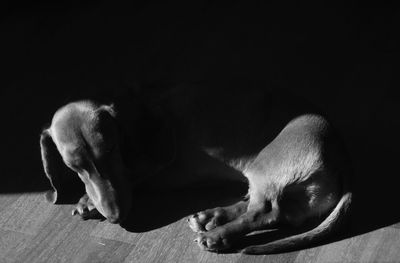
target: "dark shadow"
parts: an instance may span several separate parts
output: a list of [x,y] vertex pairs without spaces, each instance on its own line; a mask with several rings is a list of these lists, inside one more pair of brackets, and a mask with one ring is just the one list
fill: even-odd
[[[247,185],[243,184],[223,184],[217,182],[215,186],[205,185],[172,191],[168,190],[152,191],[135,191],[134,196],[134,207],[126,221],[121,226],[131,232],[144,232],[165,226],[197,212],[214,207],[232,204],[240,200],[246,193],[247,189]],[[190,231],[189,226],[187,231]]]

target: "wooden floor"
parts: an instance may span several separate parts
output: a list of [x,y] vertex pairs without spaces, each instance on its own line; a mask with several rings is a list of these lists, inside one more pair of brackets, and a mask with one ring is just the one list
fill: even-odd
[[193,241],[195,235],[188,227],[184,218],[156,229],[138,233],[127,231],[119,226],[105,222],[93,221],[84,221],[70,215],[72,205],[55,206],[46,202],[40,192],[31,194],[6,194],[0,196],[0,262],[168,262],[284,262],[398,262],[400,255],[398,247],[400,240],[400,233],[399,224],[387,227],[358,236],[322,246],[300,251],[275,255],[255,256],[236,254],[217,254],[201,251]]

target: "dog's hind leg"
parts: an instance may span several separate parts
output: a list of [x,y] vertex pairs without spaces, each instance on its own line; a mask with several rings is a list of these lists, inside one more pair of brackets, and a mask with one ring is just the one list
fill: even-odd
[[249,200],[244,200],[236,203],[232,205],[224,207],[217,207],[212,209],[208,209],[197,213],[193,215],[188,218],[188,223],[191,229],[195,232],[205,232],[227,223],[237,218],[246,212],[248,206]]

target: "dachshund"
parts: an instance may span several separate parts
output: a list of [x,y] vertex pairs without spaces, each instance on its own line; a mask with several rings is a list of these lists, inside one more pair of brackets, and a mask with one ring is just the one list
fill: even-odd
[[[349,213],[352,195],[348,182],[349,173],[345,150],[337,133],[323,115],[311,112],[281,116],[287,107],[271,98],[267,101],[256,93],[246,92],[251,95],[246,97],[235,91],[230,91],[229,96],[197,95],[193,93],[171,93],[167,100],[158,102],[162,107],[147,107],[145,103],[129,102],[125,108],[114,105],[102,104],[89,100],[72,102],[62,107],[55,113],[49,128],[43,130],[40,140],[42,159],[45,172],[53,188],[46,197],[55,204],[65,193],[64,186],[73,176],[66,178],[60,170],[65,168],[78,175],[85,188],[85,192],[72,213],[88,219],[100,214],[112,223],[122,223],[133,206],[131,194],[132,188],[150,179],[152,183],[168,182],[174,184],[197,183],[197,178],[220,175],[228,181],[230,174],[216,169],[193,153],[201,153],[213,161],[238,172],[240,178],[230,178],[248,183],[248,193],[240,202],[226,207],[219,207],[198,212],[187,219],[190,228],[197,233],[196,243],[204,250],[215,252],[229,251],[246,236],[251,233],[264,230],[284,231],[288,229],[306,229],[260,245],[251,245],[239,251],[249,254],[264,254],[277,253],[307,247],[323,240],[339,229]],[[176,162],[197,164],[190,165],[193,172],[177,173],[166,178],[160,178],[156,175],[170,164]]]

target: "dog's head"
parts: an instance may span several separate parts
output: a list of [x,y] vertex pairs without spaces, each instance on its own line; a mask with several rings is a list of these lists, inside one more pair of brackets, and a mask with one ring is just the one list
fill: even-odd
[[56,204],[71,196],[84,195],[81,186],[83,181],[87,193],[99,212],[112,223],[118,223],[128,216],[132,206],[132,189],[141,181],[150,175],[155,173],[175,159],[175,136],[163,118],[149,110],[139,103],[134,103],[129,100],[126,108],[117,114],[113,106],[99,104],[89,101],[79,101],[68,104],[60,109],[55,113],[50,126],[42,132],[40,140],[42,159],[44,169],[53,189],[46,194],[48,201]]
[[77,174],[84,185],[87,193],[100,213],[112,223],[120,222],[126,215],[131,208],[130,183],[126,168],[121,155],[118,129],[115,119],[115,112],[112,106],[100,105],[87,101],[83,101],[68,104],[57,111],[54,116],[50,127],[42,132],[40,140],[42,159],[45,172],[53,188],[47,195],[49,202],[58,203],[68,191],[80,191],[76,189],[65,189]]

